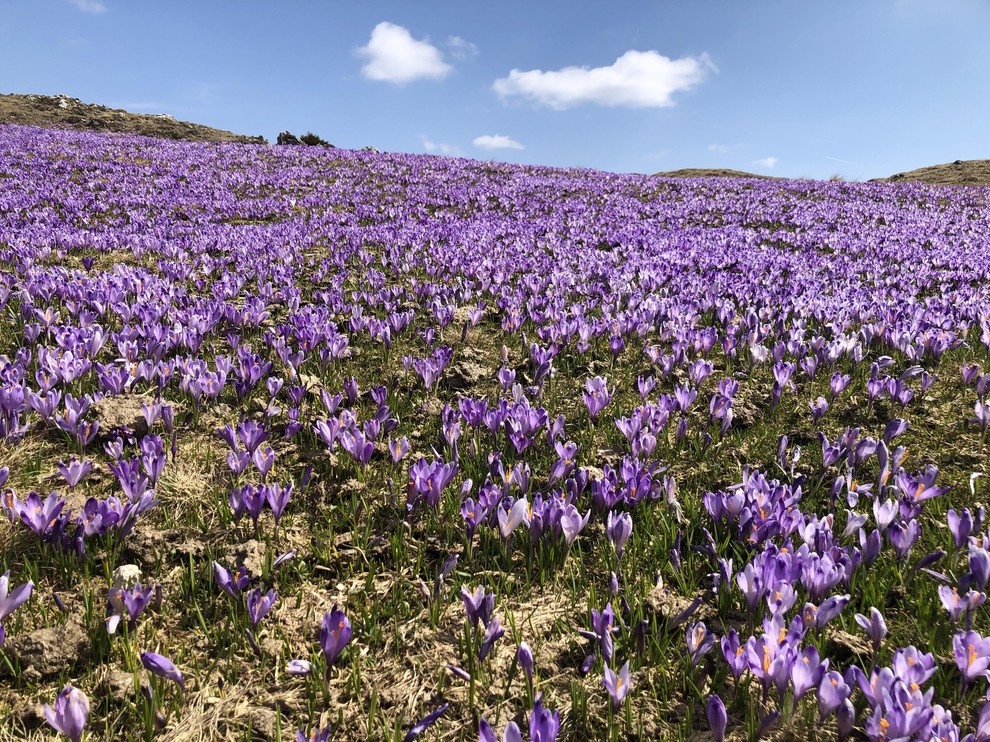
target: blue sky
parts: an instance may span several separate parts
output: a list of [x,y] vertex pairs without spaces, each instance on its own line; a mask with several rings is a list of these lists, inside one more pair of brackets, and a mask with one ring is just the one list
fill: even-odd
[[727,167],[789,177],[868,179],[947,160],[990,158],[990,43],[990,3],[985,0],[684,0],[457,1],[321,2],[225,0],[0,0],[0,92],[58,93],[141,112],[156,112],[273,140],[280,130],[312,131],[341,147],[456,155],[481,159],[647,173],[684,167]]

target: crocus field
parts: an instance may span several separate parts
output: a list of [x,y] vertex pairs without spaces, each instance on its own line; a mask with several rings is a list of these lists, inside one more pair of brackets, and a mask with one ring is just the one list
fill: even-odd
[[89,739],[511,740],[752,739],[990,740],[987,512],[990,367],[990,189],[876,183],[664,178],[318,148],[186,143],[0,125],[0,738]]

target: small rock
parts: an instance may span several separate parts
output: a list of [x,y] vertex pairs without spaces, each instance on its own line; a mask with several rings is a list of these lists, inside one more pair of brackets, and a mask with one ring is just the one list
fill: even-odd
[[323,388],[323,384],[320,378],[311,374],[299,373],[299,383],[306,388],[306,391],[311,394],[318,396],[320,392]]
[[589,481],[599,481],[603,479],[604,473],[602,469],[594,466],[583,466],[582,468],[587,472]]
[[277,730],[279,726],[279,720],[277,720],[278,712],[268,708],[257,706],[253,706],[247,710],[246,715],[250,721],[250,727],[253,737],[268,740],[275,740],[277,737]]
[[54,676],[66,670],[74,668],[88,659],[91,651],[91,640],[84,626],[76,621],[70,621],[61,625],[43,628],[22,636],[9,637],[4,647],[6,653],[12,657],[28,675],[43,678]]
[[262,574],[266,551],[266,545],[254,539],[251,539],[233,548],[228,554],[228,565],[232,567],[243,565],[252,576],[256,577]]
[[131,564],[123,564],[115,568],[112,579],[112,587],[120,589],[125,589],[133,587],[140,582],[142,575],[141,569],[137,565]]

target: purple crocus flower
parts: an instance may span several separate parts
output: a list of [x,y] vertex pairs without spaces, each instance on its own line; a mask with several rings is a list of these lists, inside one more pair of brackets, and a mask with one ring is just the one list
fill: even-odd
[[261,588],[257,588],[246,596],[246,602],[249,620],[253,628],[257,628],[258,624],[262,621],[269,612],[277,599],[277,594],[275,590],[270,590],[266,593],[262,592]]
[[974,405],[975,416],[972,420],[979,425],[981,432],[985,435],[990,425],[990,401],[977,401]]
[[567,546],[571,546],[578,535],[587,523],[591,513],[590,509],[583,517],[573,504],[568,504],[560,516],[560,525]]
[[271,446],[267,446],[262,449],[259,447],[252,452],[252,460],[262,477],[263,481],[267,479],[274,466],[275,460],[275,455]]
[[391,456],[394,463],[398,464],[403,459],[410,449],[410,442],[408,438],[404,436],[396,440],[389,439],[388,444],[388,448]]
[[847,739],[851,736],[855,726],[857,714],[855,708],[850,700],[847,697],[839,706],[836,712],[836,723],[838,740],[842,741]]
[[585,384],[584,401],[589,411],[593,422],[597,422],[598,417],[602,410],[608,405],[611,400],[612,396],[607,387],[607,382],[604,378],[596,376],[592,379],[587,379]]
[[[482,717],[479,723],[479,738],[480,742],[499,742],[494,731],[486,719]],[[511,721],[507,725],[502,736],[502,742],[522,742],[522,737],[521,730],[515,722]]]
[[953,637],[953,649],[956,662],[966,684],[972,681],[976,677],[987,676],[990,665],[990,638],[985,639],[976,631],[958,632]]
[[351,622],[344,613],[335,605],[331,611],[325,613],[322,622],[320,632],[320,643],[325,656],[328,673],[343,649],[349,643],[352,633]]
[[296,742],[328,742],[333,728],[329,726],[324,729],[313,727],[308,735],[302,730],[295,731],[295,738]]
[[882,545],[882,539],[880,529],[874,529],[868,536],[865,529],[860,529],[859,534],[860,546],[863,557],[863,564],[867,566],[871,566],[879,555]]
[[974,521],[972,513],[968,508],[963,508],[958,514],[955,509],[950,508],[947,513],[947,522],[953,543],[956,549],[962,549],[967,543],[970,535],[974,529]]
[[9,592],[9,571],[3,574],[0,578],[0,647],[2,647],[5,637],[5,632],[1,622],[28,599],[29,599],[32,593],[34,584],[31,580],[23,584]]
[[990,552],[983,548],[971,544],[969,552],[968,560],[970,583],[980,590],[985,590],[990,579]]
[[745,646],[741,644],[738,632],[734,629],[730,629],[728,633],[722,637],[720,644],[724,656],[734,677],[738,680],[748,668],[748,660],[745,650]]
[[149,652],[145,652],[140,655],[140,659],[144,667],[151,673],[173,681],[184,691],[184,679],[182,674],[174,664],[167,658],[160,654]]
[[817,649],[812,646],[807,646],[796,657],[791,665],[790,674],[793,690],[793,697],[795,702],[810,690],[818,687],[828,667],[828,660],[821,662]]
[[90,708],[89,700],[86,695],[71,685],[66,685],[58,695],[54,704],[54,708],[46,704],[44,708],[44,715],[47,721],[54,729],[67,737],[74,742],[80,741],[88,719]]
[[154,596],[155,588],[151,584],[143,588],[139,582],[134,587],[124,589],[120,588],[112,588],[109,591],[110,614],[105,625],[109,634],[114,634],[122,618],[126,614],[131,631],[135,628],[137,619]]
[[613,653],[613,643],[612,634],[617,633],[619,629],[616,625],[616,617],[610,601],[602,611],[591,609],[591,616],[593,633],[588,634],[588,638],[597,639],[607,664],[611,664]]
[[874,653],[878,652],[883,640],[887,634],[887,627],[883,616],[879,610],[872,606],[869,611],[869,617],[859,613],[855,614],[855,619],[858,625],[864,629],[871,640],[873,647]]
[[18,503],[17,509],[22,522],[26,525],[40,538],[45,538],[50,532],[65,504],[56,492],[51,492],[43,502],[37,493],[31,492],[23,504]]
[[499,507],[497,511],[498,516],[499,527],[503,537],[507,539],[520,524],[524,523],[528,524],[530,519],[530,507],[528,501],[524,496],[515,501],[509,509]]
[[85,460],[79,460],[72,456],[68,463],[59,462],[57,466],[58,470],[68,486],[72,490],[79,484],[92,469],[92,462]]
[[542,700],[542,694],[538,694],[529,718],[529,734],[531,742],[555,742],[560,727],[559,714],[556,710],[551,712],[543,707]]
[[847,594],[846,595],[832,596],[827,599],[816,609],[812,610],[814,618],[814,627],[817,631],[821,631],[827,623],[837,617],[849,602],[851,596]]
[[851,688],[845,681],[841,674],[835,671],[829,671],[822,677],[818,687],[817,698],[820,720],[823,720],[836,711],[851,694]]
[[341,445],[362,468],[366,467],[374,453],[374,442],[367,439],[364,433],[356,427],[350,430],[345,430],[340,433],[339,440]]
[[449,703],[445,702],[435,710],[416,723],[403,738],[403,742],[412,742],[424,731],[435,723],[449,708]]
[[710,697],[706,705],[706,716],[712,736],[715,742],[724,742],[728,719],[725,705],[719,695],[715,694]]
[[711,649],[716,637],[709,631],[703,622],[698,622],[688,627],[686,638],[688,651],[692,666],[696,668],[702,657]]
[[617,515],[610,511],[608,514],[606,522],[606,533],[615,550],[617,557],[621,559],[626,543],[631,534],[633,526],[632,516],[626,512]]
[[829,406],[824,397],[820,396],[809,403],[813,421],[818,421],[824,416],[827,411]]
[[251,578],[245,566],[241,565],[234,570],[233,574],[214,561],[213,564],[215,582],[222,590],[232,597],[236,597],[250,584]]
[[489,653],[495,642],[505,634],[504,629],[501,625],[499,617],[496,615],[488,622],[479,653],[479,660],[484,661]]
[[494,594],[486,592],[483,586],[479,586],[472,591],[464,585],[461,590],[461,594],[468,620],[477,628],[479,621],[487,627],[493,613],[494,607]]
[[291,481],[287,486],[283,487],[276,484],[267,485],[263,488],[267,502],[273,514],[276,526],[277,527],[283,513],[288,504],[293,492],[293,484]]
[[629,668],[628,660],[616,674],[608,665],[605,665],[603,682],[612,702],[614,708],[618,708],[621,704],[630,689]]
[[974,609],[986,601],[986,594],[971,589],[965,595],[960,595],[958,588],[944,585],[938,587],[940,600],[948,612],[951,620],[957,622]]
[[940,496],[948,491],[950,487],[935,487],[934,482],[938,474],[938,469],[934,466],[928,466],[923,474],[915,476],[908,475],[902,468],[895,477],[896,485],[906,499],[910,501],[912,505],[917,505],[927,500]]
[[894,652],[891,663],[894,675],[908,685],[921,685],[925,683],[934,675],[936,668],[934,656],[930,653],[923,653],[913,646],[900,648]]

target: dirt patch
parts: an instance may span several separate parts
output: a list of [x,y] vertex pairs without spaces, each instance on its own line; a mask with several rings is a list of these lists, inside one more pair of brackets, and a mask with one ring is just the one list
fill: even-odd
[[41,678],[54,676],[68,669],[76,667],[88,659],[91,649],[91,640],[83,625],[73,620],[61,625],[39,629],[22,636],[15,636],[8,639],[4,648],[6,653],[18,663],[27,677]]
[[147,433],[147,424],[141,407],[149,400],[141,396],[125,395],[117,396],[107,396],[91,405],[91,412],[94,418],[99,424],[99,432],[104,435],[108,435],[113,431],[125,428],[129,430],[134,434],[140,436]]

